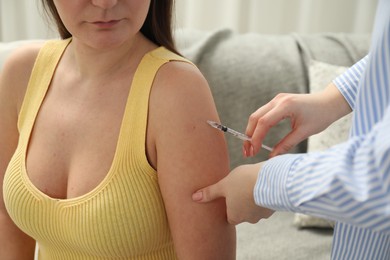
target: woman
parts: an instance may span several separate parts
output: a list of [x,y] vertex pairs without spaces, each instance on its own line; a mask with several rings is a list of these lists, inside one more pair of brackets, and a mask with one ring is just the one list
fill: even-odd
[[12,55],[5,65],[0,78],[0,171],[3,181],[0,209],[0,259],[33,259],[35,240],[39,243],[39,259],[183,259],[235,259],[235,230],[226,221],[224,201],[201,206],[191,201],[191,194],[201,187],[217,181],[229,172],[226,145],[222,135],[218,135],[205,123],[207,119],[219,120],[207,83],[195,66],[175,53],[170,28],[172,1],[104,0],[42,0],[44,4],[54,17],[63,40],[22,48]]

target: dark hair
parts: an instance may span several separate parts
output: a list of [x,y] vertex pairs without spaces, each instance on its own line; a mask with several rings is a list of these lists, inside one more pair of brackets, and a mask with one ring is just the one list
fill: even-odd
[[[151,0],[151,2],[146,19],[140,31],[144,34],[143,35],[156,44],[160,46],[164,46],[169,50],[178,53],[175,46],[173,38],[172,27],[172,16],[173,10],[174,0]],[[58,13],[55,5],[53,0],[41,0],[44,9],[54,20],[57,26],[58,31],[62,39],[70,38],[72,35],[67,29],[63,23]]]

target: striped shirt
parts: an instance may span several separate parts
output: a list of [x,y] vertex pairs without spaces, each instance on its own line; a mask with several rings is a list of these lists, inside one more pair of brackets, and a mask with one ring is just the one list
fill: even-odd
[[377,13],[370,51],[369,55],[364,58],[353,66],[345,73],[333,81],[354,111],[351,135],[347,142],[337,145],[323,152],[312,152],[305,154],[289,154],[276,157],[268,161],[261,170],[254,191],[255,203],[275,210],[299,212],[321,217],[336,221],[331,259],[390,259],[390,81],[390,0],[379,0]]

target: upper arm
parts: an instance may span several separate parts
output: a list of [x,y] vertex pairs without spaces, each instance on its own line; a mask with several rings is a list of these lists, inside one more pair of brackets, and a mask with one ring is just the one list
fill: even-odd
[[[34,44],[34,45],[25,46],[11,53],[4,64],[0,72],[0,148],[0,180],[2,181],[5,170],[12,155],[16,147],[18,138],[18,131],[17,126],[18,116],[32,69],[38,52],[41,45]],[[2,199],[2,191],[0,195]]]
[[192,65],[174,62],[163,66],[158,73],[151,95],[149,119],[151,131],[154,135],[157,158],[157,170],[160,188],[162,193],[175,246],[179,259],[235,259],[235,228],[227,223],[226,216],[225,201],[221,199],[207,204],[199,204],[192,201],[192,193],[205,186],[215,183],[228,174],[229,170],[228,154],[225,140],[223,134],[208,126],[206,120],[218,121],[218,117],[212,96],[206,81],[197,69]]
[[3,199],[3,181],[5,172],[9,162],[16,148],[19,135],[17,125],[18,115],[34,62],[39,48],[29,46],[13,52],[4,64],[0,72],[0,230],[2,230],[0,236],[1,245],[0,246],[0,258],[21,258],[25,259],[25,256],[29,256],[33,254],[34,247],[35,243],[15,226],[9,217],[6,211]]

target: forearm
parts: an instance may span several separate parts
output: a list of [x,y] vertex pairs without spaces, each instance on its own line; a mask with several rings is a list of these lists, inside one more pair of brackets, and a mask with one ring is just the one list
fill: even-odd
[[6,213],[0,213],[0,259],[14,260],[27,259],[34,259],[35,242],[32,238],[28,236],[18,229],[10,219]]
[[352,112],[352,109],[347,101],[336,85],[332,82],[321,92],[315,95],[320,95],[320,100],[324,103],[324,107],[326,107],[326,112],[325,110],[322,116],[330,117],[327,121],[331,124],[341,118]]

